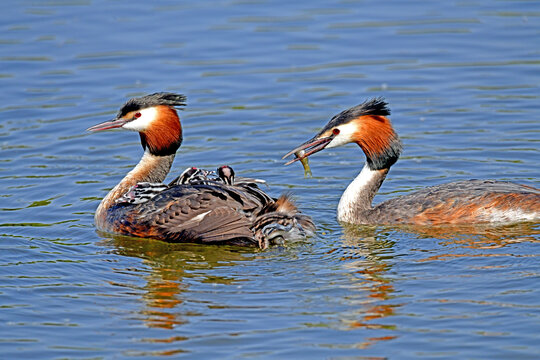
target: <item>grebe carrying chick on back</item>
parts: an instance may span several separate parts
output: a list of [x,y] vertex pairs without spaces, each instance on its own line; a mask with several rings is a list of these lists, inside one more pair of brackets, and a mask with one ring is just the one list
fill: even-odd
[[255,179],[235,177],[233,169],[224,165],[215,172],[190,167],[168,185],[163,183],[170,170],[177,151],[180,147],[183,139],[182,127],[175,107],[185,106],[185,96],[178,94],[162,92],[131,99],[123,105],[114,119],[90,127],[88,131],[99,131],[117,128],[139,132],[144,154],[140,161],[103,199],[95,212],[95,223],[98,229],[107,232],[174,242],[190,242],[267,247],[273,244],[282,244],[290,240],[305,237],[314,233],[315,228],[311,218],[300,213],[292,201],[285,194],[275,200],[259,188]]
[[306,158],[324,149],[338,147],[350,143],[356,143],[365,154],[366,162],[358,176],[351,182],[342,195],[337,210],[337,217],[340,222],[355,224],[395,224],[428,225],[492,223],[509,223],[540,220],[540,189],[504,181],[482,180],[466,180],[428,187],[412,193],[388,200],[374,206],[372,204],[373,198],[382,184],[390,168],[398,159],[402,150],[402,144],[389,119],[390,111],[382,98],[375,98],[341,112],[332,118],[316,136],[286,154],[283,158],[304,151],[302,155],[290,161],[286,165]]

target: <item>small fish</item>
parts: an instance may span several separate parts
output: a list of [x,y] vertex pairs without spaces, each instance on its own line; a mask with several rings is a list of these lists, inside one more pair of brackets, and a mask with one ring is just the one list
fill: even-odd
[[304,169],[304,178],[313,177],[309,164],[308,158],[307,157],[303,157],[305,153],[304,149],[299,151],[295,153],[296,158],[300,158],[300,162],[301,162]]

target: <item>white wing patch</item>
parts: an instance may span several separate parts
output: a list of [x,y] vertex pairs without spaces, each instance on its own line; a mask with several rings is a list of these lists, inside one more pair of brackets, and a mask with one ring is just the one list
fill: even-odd
[[194,217],[188,220],[182,224],[182,228],[187,228],[192,225],[200,223],[212,210],[209,210]]

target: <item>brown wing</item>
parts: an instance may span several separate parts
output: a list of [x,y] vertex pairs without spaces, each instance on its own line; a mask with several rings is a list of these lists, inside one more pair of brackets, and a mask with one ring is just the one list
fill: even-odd
[[286,196],[275,201],[254,184],[244,184],[236,186],[214,183],[195,185],[174,185],[145,202],[140,204],[120,203],[110,209],[108,222],[112,224],[111,231],[134,236],[152,238],[170,242],[224,243],[248,246],[258,246],[264,248],[269,244],[278,242],[272,240],[279,238],[283,240],[311,233],[314,227],[310,218],[299,213],[294,205]]
[[[154,226],[159,239],[174,242],[230,243],[246,245],[250,244],[255,245],[257,244],[250,229],[249,213],[249,205],[247,210],[246,203],[222,186],[201,185],[199,186],[181,185],[164,192],[147,204],[144,215],[140,218],[141,222]],[[253,203],[251,207],[257,207]]]

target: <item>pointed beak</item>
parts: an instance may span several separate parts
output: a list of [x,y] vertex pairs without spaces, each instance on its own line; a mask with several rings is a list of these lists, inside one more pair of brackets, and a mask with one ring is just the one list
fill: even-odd
[[91,131],[93,132],[111,129],[123,127],[122,126],[129,121],[126,120],[121,118],[115,118],[115,119],[108,121],[103,122],[88,128],[87,131]]
[[[283,160],[294,153],[298,156],[284,164],[288,165],[298,161],[302,160],[307,157],[322,150],[332,141],[335,136],[331,135],[326,137],[320,137],[316,136],[299,146],[292,150],[282,157]],[[302,154],[301,151],[305,151]]]

